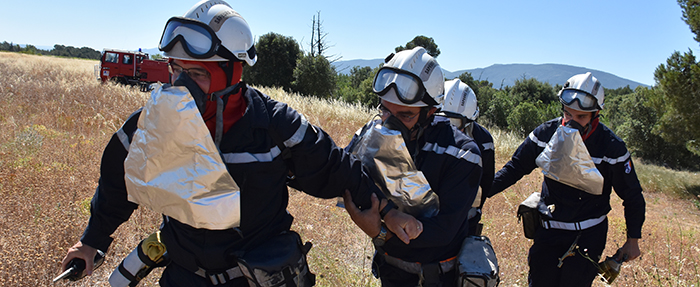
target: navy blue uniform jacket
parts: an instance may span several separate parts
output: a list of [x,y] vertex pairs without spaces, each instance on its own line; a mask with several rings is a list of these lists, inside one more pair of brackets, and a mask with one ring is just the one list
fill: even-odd
[[[545,177],[542,186],[542,196],[546,205],[554,205],[553,220],[564,222],[577,222],[599,217],[606,214],[611,210],[610,197],[613,187],[617,194],[623,201],[628,237],[633,238],[641,238],[641,231],[645,216],[645,203],[640,185],[630,155],[623,141],[619,138],[607,127],[600,122],[597,127],[584,142],[586,147],[596,166],[604,178],[604,185],[602,195],[593,195],[572,187]],[[502,191],[536,168],[535,158],[542,152],[562,121],[562,118],[557,118],[538,126],[518,148],[508,163],[496,174],[490,195],[490,197]]]
[[409,262],[431,263],[451,258],[457,255],[468,232],[469,226],[467,218],[469,210],[477,194],[481,173],[481,154],[475,142],[460,131],[453,127],[446,118],[436,117],[425,129],[422,136],[406,144],[408,149],[412,154],[417,167],[424,175],[433,190],[439,197],[440,209],[437,215],[429,218],[417,217],[423,224],[423,231],[420,236],[413,240],[407,245],[394,236],[387,241],[381,248],[388,254]]
[[[279,233],[290,229],[293,218],[286,210],[289,197],[286,183],[287,167],[280,155],[280,150],[270,133],[275,133],[290,151],[296,177],[295,183],[302,191],[315,197],[330,198],[341,196],[345,189],[349,189],[357,205],[366,208],[371,206],[370,195],[374,191],[382,198],[381,192],[367,175],[360,162],[339,148],[323,130],[308,123],[304,117],[283,103],[274,100],[254,89],[249,87],[243,96],[247,104],[244,116],[224,134],[219,148],[229,172],[241,190],[241,220],[239,229],[217,230],[197,229],[167,217],[162,227],[162,237],[174,262],[192,271],[196,271],[198,267],[208,270],[221,270],[232,267],[231,253],[257,244]],[[123,164],[128,152],[128,146],[136,129],[140,111],[136,111],[112,137],[103,154],[98,188],[91,202],[91,217],[81,240],[85,244],[106,251],[112,241],[111,235],[119,225],[126,221],[138,206],[127,200]]]

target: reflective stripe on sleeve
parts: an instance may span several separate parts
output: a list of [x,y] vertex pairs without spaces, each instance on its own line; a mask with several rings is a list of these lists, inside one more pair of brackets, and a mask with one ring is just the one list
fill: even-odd
[[494,144],[493,142],[490,142],[482,144],[483,150],[493,150],[495,149]]
[[126,151],[129,151],[130,146],[130,142],[128,136],[124,130],[124,127],[128,121],[132,119],[136,114],[140,113],[143,109],[144,108],[139,108],[138,110],[132,113],[122,125],[116,133],[116,134]]
[[301,123],[299,127],[296,131],[290,138],[285,141],[284,140],[284,145],[291,148],[301,142],[305,136],[308,126],[308,122],[305,117],[301,114]]
[[224,162],[228,164],[238,164],[258,162],[272,162],[276,157],[280,155],[281,152],[278,146],[273,146],[269,152],[261,153],[249,153],[245,152],[239,153],[224,153],[223,158]]
[[547,143],[548,142],[541,141],[535,136],[533,132],[532,131],[529,135],[530,140],[534,142],[540,147],[545,148]]
[[124,131],[124,130],[120,128],[116,133],[116,134],[118,138],[122,144],[126,151],[129,151],[130,143],[127,135]]

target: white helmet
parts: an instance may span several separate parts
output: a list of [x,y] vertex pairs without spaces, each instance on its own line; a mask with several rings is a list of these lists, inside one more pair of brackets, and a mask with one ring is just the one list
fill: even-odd
[[418,46],[410,50],[403,50],[386,58],[384,66],[378,71],[373,83],[373,91],[383,100],[399,105],[417,107],[438,106],[444,95],[444,77],[443,72],[436,60],[431,56],[427,52],[423,47]]
[[579,74],[568,79],[561,91],[558,94],[560,102],[564,105],[570,108],[581,111],[593,111],[602,110],[604,106],[604,90],[600,82],[589,72],[583,74]]
[[476,96],[472,89],[466,84],[462,82],[459,78],[455,78],[455,79],[445,82],[445,94],[443,106],[441,110],[444,115],[451,118],[464,118],[470,121],[475,121],[479,114],[479,110]]
[[244,61],[251,66],[257,61],[257,57],[254,46],[252,33],[246,21],[224,1],[216,0],[205,0],[199,2],[181,17],[173,17],[167,21],[159,46],[166,57],[185,60],[204,61]]

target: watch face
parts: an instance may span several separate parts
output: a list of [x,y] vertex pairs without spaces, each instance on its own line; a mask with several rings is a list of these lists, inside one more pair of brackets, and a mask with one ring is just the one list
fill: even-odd
[[383,246],[385,242],[384,238],[380,238],[380,236],[378,236],[372,239],[374,245],[377,246]]
[[377,246],[382,246],[386,242],[387,230],[384,226],[382,226],[378,235],[372,239],[373,244]]

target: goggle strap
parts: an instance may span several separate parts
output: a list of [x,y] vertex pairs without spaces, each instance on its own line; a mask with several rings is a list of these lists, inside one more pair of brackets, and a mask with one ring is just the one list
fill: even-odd
[[444,115],[446,117],[451,118],[455,118],[466,119],[466,117],[464,115],[457,113],[449,111],[441,111],[440,113]]
[[421,100],[429,106],[437,106],[438,104],[435,100],[435,99],[430,96],[427,92],[425,92],[423,97]]
[[220,56],[223,58],[230,60],[237,61],[241,61],[236,56],[225,47],[221,45],[217,46],[216,55]]

